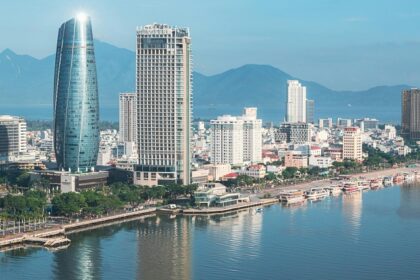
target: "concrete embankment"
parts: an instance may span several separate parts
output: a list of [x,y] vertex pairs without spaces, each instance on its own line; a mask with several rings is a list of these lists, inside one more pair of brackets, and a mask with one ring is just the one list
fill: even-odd
[[[326,187],[338,184],[338,182],[335,182],[331,179],[322,179],[324,180],[319,180],[301,183],[280,186],[269,189],[262,190],[258,195],[266,194],[268,193],[274,196],[280,192],[285,190],[298,189],[306,191],[314,187]],[[420,175],[420,167],[410,168],[406,167],[397,168],[387,169],[369,172],[348,175],[352,178],[356,178],[363,177],[366,179],[372,179],[380,177],[393,176],[398,174],[416,172]]]
[[135,219],[141,216],[150,216],[156,212],[156,208],[148,208],[148,209],[107,216],[95,219],[79,221],[52,228],[34,232],[14,235],[0,238],[0,251],[3,249],[13,248],[19,245],[36,245],[48,247],[55,247],[69,244],[70,240],[66,238],[66,234],[78,231],[89,230],[95,228],[113,224],[119,222]]

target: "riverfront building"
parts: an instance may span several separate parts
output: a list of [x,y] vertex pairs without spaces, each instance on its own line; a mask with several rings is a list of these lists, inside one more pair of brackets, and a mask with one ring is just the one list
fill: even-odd
[[420,140],[420,89],[412,88],[414,89],[403,90],[401,100],[402,98],[402,116],[401,120],[402,130],[401,134],[405,137],[412,140]]
[[362,142],[361,131],[359,127],[346,127],[345,129],[344,127],[343,146],[343,159],[353,159],[357,161],[362,161],[363,159],[362,148]]
[[287,100],[286,113],[286,122],[292,123],[303,122],[303,123],[307,122],[306,109],[307,102],[306,93],[306,87],[302,86],[297,80],[288,80]]
[[135,169],[135,183],[149,186],[174,183],[189,184],[191,180],[191,140],[192,88],[191,41],[188,28],[173,27],[163,24],[153,24],[137,28],[137,46],[136,50],[137,64],[136,84],[138,111],[138,123],[137,138],[139,162]]
[[20,154],[25,153],[27,150],[26,127],[26,123],[24,119],[19,117],[12,116],[4,115],[0,117],[0,162],[6,162],[16,157]]
[[242,164],[244,160],[244,150],[243,146],[244,142],[243,138],[244,134],[243,130],[244,124],[243,120],[237,118],[232,116],[227,115],[218,117],[216,120],[211,120],[211,164]]
[[137,142],[137,93],[120,93],[119,98],[119,142]]
[[230,116],[228,115],[219,117],[215,120],[211,120],[211,162],[214,164],[241,164],[245,162],[257,163],[262,161],[262,120],[257,118],[257,108],[244,108],[244,115],[237,117]]
[[54,90],[54,146],[58,168],[73,172],[78,171],[89,171],[96,165],[99,145],[99,117],[98,90],[93,38],[90,18],[84,15],[80,15],[75,18],[69,20],[60,27],[58,35],[55,65]]

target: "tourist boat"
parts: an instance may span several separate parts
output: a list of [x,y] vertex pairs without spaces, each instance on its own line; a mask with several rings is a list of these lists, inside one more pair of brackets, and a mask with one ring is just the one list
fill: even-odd
[[310,200],[315,200],[322,199],[328,196],[330,194],[323,188],[319,188],[319,187],[317,188],[313,188],[306,192],[306,198]]
[[374,179],[370,180],[370,189],[379,189],[377,188],[381,187],[381,181],[378,179]]
[[404,180],[407,182],[411,182],[415,180],[415,177],[413,173],[405,173],[404,176]]
[[347,183],[345,183],[343,187],[343,191],[346,193],[351,193],[359,191],[360,189],[357,184],[358,183],[349,182]]
[[398,174],[394,176],[393,179],[393,183],[398,184],[402,183],[404,180],[404,175],[400,174]]
[[358,186],[359,190],[369,190],[370,188],[370,182],[365,180],[361,180],[363,181],[358,181]]
[[338,186],[332,186],[324,188],[331,196],[337,196],[341,194],[342,192],[341,188]]
[[393,177],[391,176],[387,176],[383,178],[383,184],[386,186],[392,185],[393,183]]
[[289,190],[284,192],[279,195],[280,199],[280,201],[286,203],[290,204],[299,203],[305,200],[304,194],[302,190]]

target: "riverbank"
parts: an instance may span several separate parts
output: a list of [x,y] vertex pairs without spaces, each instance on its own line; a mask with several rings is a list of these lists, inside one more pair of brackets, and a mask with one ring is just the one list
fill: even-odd
[[[34,244],[49,247],[57,247],[54,245],[61,245],[63,239],[67,234],[95,228],[113,224],[116,222],[123,222],[127,220],[137,219],[138,217],[145,216],[149,216],[156,213],[156,208],[145,209],[102,217],[94,219],[79,221],[61,225],[28,233],[21,233],[0,237],[0,251],[15,247],[21,245],[27,245]],[[69,239],[68,243],[70,243]]]
[[[262,190],[258,193],[256,195],[260,196],[265,194],[269,194],[275,196],[280,192],[285,190],[298,189],[306,191],[314,187],[327,187],[338,183],[334,183],[332,179],[328,178],[329,179],[318,180],[302,183],[286,185]],[[380,177],[393,176],[404,173],[416,172],[420,175],[420,167],[408,168],[410,167],[402,167],[398,168],[393,168],[362,173],[351,174],[347,175],[351,178],[358,178],[363,177],[368,180],[373,179]]]

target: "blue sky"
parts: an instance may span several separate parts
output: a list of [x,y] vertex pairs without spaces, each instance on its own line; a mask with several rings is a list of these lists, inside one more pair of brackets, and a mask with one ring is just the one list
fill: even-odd
[[136,26],[157,22],[189,27],[192,34],[195,70],[207,74],[214,74],[249,63],[269,64],[302,79],[315,81],[335,89],[364,89],[379,85],[407,84],[420,87],[420,1],[416,0],[207,0],[94,0],[90,1],[50,0],[2,0],[0,12],[0,51],[9,48],[20,54],[28,54],[41,58],[54,52],[58,28],[60,24],[80,11],[85,11],[91,15],[95,37],[120,47],[134,50]]

